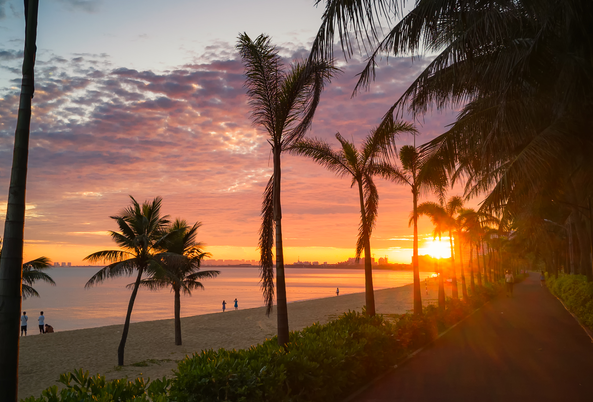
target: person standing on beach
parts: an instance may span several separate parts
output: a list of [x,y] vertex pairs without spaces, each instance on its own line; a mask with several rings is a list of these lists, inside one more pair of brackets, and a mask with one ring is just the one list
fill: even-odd
[[226,302],[227,301],[223,300],[222,305],[222,311],[224,312],[226,308]]
[[40,334],[44,334],[44,313],[42,310],[38,319],[39,324],[39,328]]
[[235,310],[238,310],[238,301],[236,297],[234,300],[234,306]]
[[336,291],[336,295],[339,296],[339,288],[337,288]]
[[27,324],[28,318],[25,311],[21,317],[21,336],[23,336],[23,332],[26,337],[27,333]]
[[513,276],[511,272],[507,270],[505,276],[506,289],[507,293],[507,297],[512,297],[513,295],[514,276]]

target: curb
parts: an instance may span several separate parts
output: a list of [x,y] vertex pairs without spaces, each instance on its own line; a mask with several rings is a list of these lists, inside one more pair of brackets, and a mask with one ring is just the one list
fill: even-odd
[[[490,303],[490,299],[485,303],[479,307],[462,319],[438,335],[437,337],[418,349],[409,354],[409,355],[400,362],[387,370],[387,371],[375,378],[365,385],[360,388],[344,399],[340,402],[350,402],[360,395],[369,388],[387,375],[392,373],[397,369],[403,366],[408,362],[415,356],[460,324],[470,317],[482,308],[486,304]],[[592,340],[593,343],[593,337]]]
[[552,295],[560,302],[567,312],[571,315],[584,331],[590,339],[593,344],[593,333],[590,329],[583,325],[576,315],[571,312],[565,304],[559,297],[552,293],[546,285],[546,288],[550,293]]

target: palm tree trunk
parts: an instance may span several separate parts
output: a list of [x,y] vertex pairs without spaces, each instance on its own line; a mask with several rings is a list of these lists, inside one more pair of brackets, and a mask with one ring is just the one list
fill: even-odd
[[417,213],[418,193],[418,189],[416,188],[415,177],[414,173],[414,183],[412,187],[413,199],[413,223],[414,227],[413,250],[413,292],[414,314],[418,315],[422,314],[422,308],[421,291],[419,275],[418,246],[418,229],[417,225],[418,217]]
[[484,278],[485,282],[491,282],[491,278],[487,269],[486,259],[486,255],[485,251],[484,242],[482,239],[481,242],[480,240],[482,252],[483,262]]
[[182,345],[181,325],[180,318],[180,289],[175,287],[174,292],[174,296],[175,300],[174,304],[175,324],[175,345]]
[[437,268],[436,267],[436,272],[439,273],[438,295],[438,304],[440,309],[444,311],[445,307],[445,297],[444,284],[443,271],[441,267],[440,268],[440,263],[439,259],[434,259],[436,260],[435,264]]
[[475,247],[476,254],[477,270],[477,278],[478,286],[482,287],[483,286],[481,270],[480,266],[479,251],[479,242],[480,241],[476,240]]
[[362,185],[362,181],[358,180],[358,184],[361,213],[361,219],[363,228],[364,242],[365,266],[365,290],[366,312],[370,317],[375,315],[375,310],[374,291],[372,273],[370,239],[366,216],[366,212],[364,202],[364,194]]
[[36,48],[36,36],[38,5],[38,0],[29,0],[25,3],[26,27],[22,82],[16,130],[7,210],[4,231],[4,250],[0,263],[0,363],[0,401],[18,401],[18,396],[19,334],[19,319],[21,308],[21,296],[26,187],[31,110],[31,101],[34,91],[34,68]]
[[275,235],[276,237],[276,277],[277,299],[277,319],[278,341],[279,346],[285,346],[289,341],[289,331],[287,307],[287,301],[285,279],[285,271],[283,253],[282,230],[281,220],[282,218],[280,197],[281,191],[281,172],[280,145],[274,146],[274,189],[273,193],[274,201],[274,219],[276,227]]
[[468,295],[467,294],[467,290],[466,283],[463,266],[462,259],[463,250],[461,237],[462,236],[458,235],[459,240],[460,260],[460,273],[462,285],[462,294],[464,299],[467,299]]
[[475,294],[474,272],[473,257],[472,243],[470,239],[469,244],[470,260],[469,264],[470,274],[470,287],[472,294]]
[[138,269],[138,273],[131,296],[129,301],[124,327],[122,333],[122,337],[118,349],[118,366],[124,366],[124,352],[128,334],[132,311],[139,287],[142,275],[144,270],[144,265]]
[[454,255],[453,234],[451,230],[449,230],[449,234],[451,251],[451,258],[452,280],[452,298],[454,299],[458,299],[459,297],[457,280],[454,261]]

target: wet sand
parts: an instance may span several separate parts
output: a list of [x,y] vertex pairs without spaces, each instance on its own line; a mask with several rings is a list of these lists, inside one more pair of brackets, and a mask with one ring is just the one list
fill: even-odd
[[[22,337],[20,345],[19,380],[19,397],[40,396],[41,391],[57,383],[60,373],[82,368],[93,374],[103,374],[107,379],[124,378],[134,379],[139,376],[152,379],[172,376],[178,361],[188,355],[208,349],[239,349],[258,344],[275,335],[277,329],[275,311],[267,318],[265,314],[265,307],[240,310],[229,309],[225,312],[181,318],[183,346],[174,346],[174,319],[135,323],[131,324],[125,350],[125,367],[117,368],[117,350],[121,337],[122,325],[68,331]],[[365,303],[364,292],[327,298],[290,303],[288,309],[290,330],[299,330],[317,322],[325,323],[350,310],[360,311]],[[404,313],[412,309],[412,284],[407,286],[375,291],[376,313],[386,315]],[[422,293],[423,303],[437,303],[437,284],[433,280],[428,289],[428,296],[422,281]],[[445,290],[450,296],[450,284]]]

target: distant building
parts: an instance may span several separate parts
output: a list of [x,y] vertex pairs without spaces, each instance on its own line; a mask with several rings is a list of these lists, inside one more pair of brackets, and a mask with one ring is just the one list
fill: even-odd
[[60,265],[60,263],[58,262],[54,262],[54,267],[59,267]]
[[72,266],[70,261],[69,263],[68,261],[67,266],[70,267]]
[[313,266],[318,266],[319,264],[319,262],[317,261],[315,261],[313,262],[312,263]]
[[385,257],[379,258],[378,263],[381,265],[387,265],[389,263],[388,258],[386,255]]
[[65,262],[61,262],[61,267],[66,267],[66,263]]

